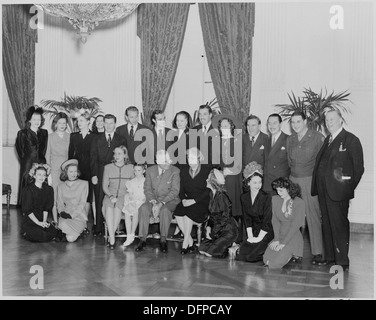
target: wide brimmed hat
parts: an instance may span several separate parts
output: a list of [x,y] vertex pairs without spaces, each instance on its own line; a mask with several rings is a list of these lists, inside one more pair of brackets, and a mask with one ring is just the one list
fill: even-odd
[[220,185],[224,185],[225,183],[225,178],[222,172],[217,169],[213,169],[213,172],[215,177],[217,181]]
[[61,170],[65,170],[65,169],[68,165],[73,164],[77,166],[78,166],[78,160],[74,159],[69,159],[71,160],[68,160],[62,163],[61,168]]
[[245,168],[244,169],[243,174],[244,180],[248,178],[253,175],[253,174],[258,173],[263,176],[263,172],[262,167],[261,165],[254,161],[250,162],[252,163],[247,164]]

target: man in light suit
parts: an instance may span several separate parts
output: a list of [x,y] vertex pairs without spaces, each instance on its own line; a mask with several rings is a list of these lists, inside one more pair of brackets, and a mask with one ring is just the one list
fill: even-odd
[[92,177],[92,183],[99,186],[95,201],[96,211],[96,219],[93,229],[93,234],[98,236],[104,234],[104,221],[102,212],[102,208],[104,193],[102,186],[103,178],[104,166],[110,163],[113,159],[113,152],[115,148],[121,145],[125,145],[125,140],[115,132],[116,124],[116,117],[111,114],[105,114],[104,120],[105,132],[97,134],[92,142],[90,153],[90,166]]
[[264,170],[265,164],[265,150],[269,142],[269,137],[265,133],[261,132],[261,120],[256,115],[251,115],[246,118],[245,124],[247,132],[244,135],[242,141],[242,163],[243,169],[248,164],[253,161],[254,161],[261,165]]
[[143,250],[146,246],[146,239],[148,234],[150,219],[158,221],[159,219],[160,229],[160,248],[162,252],[166,253],[168,250],[166,239],[168,234],[169,227],[172,219],[172,213],[180,201],[179,195],[180,189],[180,170],[176,167],[172,166],[170,157],[167,151],[163,150],[159,150],[156,155],[157,164],[148,168],[145,175],[144,192],[146,197],[146,201],[139,209],[139,235],[140,241],[135,250],[138,252]]
[[[129,159],[130,163],[143,163],[146,161],[140,161],[141,156],[145,158],[147,157],[148,153],[154,153],[151,148],[150,143],[152,137],[150,128],[144,125],[139,123],[139,110],[135,106],[131,106],[126,109],[125,114],[125,119],[127,123],[117,128],[116,131],[125,141],[125,145],[128,151]],[[139,146],[145,142],[147,146],[143,153],[137,154],[135,153],[138,146]],[[142,141],[138,141],[137,137],[140,133],[142,136]],[[144,135],[142,131],[146,134]],[[146,138],[149,136],[149,139]]]
[[267,126],[270,133],[271,134],[266,148],[266,154],[264,172],[263,190],[269,193],[269,194],[273,194],[272,183],[274,180],[280,177],[289,177],[290,173],[290,169],[288,164],[287,151],[287,135],[281,131],[282,123],[282,119],[280,115],[275,113],[269,116],[267,122]]
[[313,175],[311,192],[312,196],[318,195],[322,217],[322,222],[323,236],[325,259],[318,264],[322,265],[334,263],[342,266],[345,270],[349,268],[349,260],[348,256],[350,235],[350,224],[348,218],[348,211],[350,199],[354,198],[354,191],[359,183],[364,172],[363,150],[359,139],[353,134],[342,128],[343,122],[341,113],[334,109],[332,109],[326,113],[325,118],[326,126],[330,134],[326,138],[316,158]]

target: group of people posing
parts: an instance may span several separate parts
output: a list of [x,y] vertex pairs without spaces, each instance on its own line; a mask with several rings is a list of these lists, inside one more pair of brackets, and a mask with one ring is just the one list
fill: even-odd
[[[78,132],[68,134],[67,129],[67,114],[59,113],[54,119],[50,135],[43,127],[43,110],[36,107],[29,107],[25,128],[18,132],[16,146],[21,164],[20,202],[24,216],[21,233],[27,240],[40,242],[53,240],[74,242],[85,232],[90,208],[94,217],[93,235],[98,236],[104,234],[104,228],[108,229],[108,247],[115,249],[115,233],[124,214],[127,238],[122,247],[127,247],[139,238],[135,251],[142,252],[146,246],[150,224],[159,223],[160,251],[168,252],[167,238],[171,222],[174,216],[183,238],[181,255],[195,252],[214,257],[226,257],[231,249],[235,249],[235,259],[252,262],[262,261],[270,268],[281,268],[290,261],[300,263],[303,257],[303,240],[301,229],[307,222],[313,265],[337,264],[347,269],[350,234],[348,215],[349,203],[364,171],[362,146],[358,138],[344,129],[341,112],[329,108],[325,116],[326,126],[330,134],[325,138],[322,134],[309,128],[305,114],[299,111],[293,113],[290,120],[293,132],[290,136],[281,131],[283,118],[278,114],[271,114],[267,120],[268,135],[261,131],[261,120],[253,114],[246,118],[244,131],[233,117],[226,115],[213,117],[210,106],[202,105],[198,110],[200,125],[193,127],[190,115],[183,110],[175,115],[171,129],[166,127],[165,116],[161,110],[155,110],[151,117],[152,129],[139,122],[139,111],[134,105],[125,110],[125,124],[116,128],[116,117],[110,114],[96,116],[92,125],[89,114],[83,113],[77,119]],[[193,241],[192,229],[194,225],[205,229],[203,242],[199,231],[198,247]],[[52,221],[48,222],[48,213],[52,211]]]

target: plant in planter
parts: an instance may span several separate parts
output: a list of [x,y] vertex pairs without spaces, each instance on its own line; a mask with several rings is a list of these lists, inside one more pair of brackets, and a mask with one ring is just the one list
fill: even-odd
[[95,117],[101,111],[98,103],[103,101],[96,97],[91,98],[87,98],[83,96],[69,96],[64,93],[64,97],[61,101],[55,100],[42,100],[41,105],[44,109],[44,114],[49,114],[52,120],[59,112],[63,112],[67,114],[68,118],[68,125],[70,132],[74,132],[78,131],[77,124],[76,126],[77,119],[82,113],[88,112],[91,117]]
[[314,92],[311,88],[305,88],[303,91],[303,96],[297,98],[293,92],[288,95],[290,102],[289,104],[276,104],[275,107],[279,108],[278,112],[284,120],[288,119],[290,122],[291,115],[296,111],[301,111],[306,115],[308,127],[317,131],[321,132],[326,135],[328,133],[325,122],[325,114],[328,109],[336,109],[342,114],[343,119],[345,114],[352,113],[346,104],[346,103],[351,101],[347,98],[350,94],[347,90],[335,94],[334,91],[328,94],[327,90],[324,95],[321,89],[319,94]]

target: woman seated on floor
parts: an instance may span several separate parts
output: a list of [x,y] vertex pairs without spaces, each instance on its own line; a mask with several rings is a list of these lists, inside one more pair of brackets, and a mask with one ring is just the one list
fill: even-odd
[[225,190],[225,178],[222,172],[214,168],[210,173],[207,182],[207,187],[211,190],[210,197],[209,208],[210,216],[208,224],[211,230],[210,235],[207,234],[207,238],[201,244],[199,248],[199,252],[204,255],[211,257],[223,258],[227,257],[229,248],[237,238],[238,234],[238,228],[234,219],[231,215],[231,202]]
[[89,189],[88,183],[87,181],[78,179],[79,175],[78,166],[78,160],[72,159],[64,162],[61,166],[62,172],[60,178],[64,183],[62,183],[58,186],[57,207],[60,217],[59,216],[58,227],[62,231],[66,238],[59,239],[62,241],[74,242],[79,237],[86,227],[88,214],[87,210],[88,206],[86,206]]
[[245,168],[243,173],[244,179],[244,188],[246,193],[242,194],[241,198],[243,217],[247,233],[247,239],[244,239],[239,249],[236,259],[249,262],[257,262],[263,260],[263,256],[270,242],[274,236],[272,222],[271,196],[261,190],[262,186],[263,172],[261,165],[255,162],[250,162]]
[[272,209],[273,213],[272,222],[274,233],[274,239],[269,245],[263,257],[264,263],[270,268],[276,269],[281,268],[292,259],[295,262],[301,262],[303,255],[303,238],[300,229],[303,226],[305,217],[305,204],[301,197],[300,186],[292,182],[290,179],[281,177],[272,182],[272,187],[279,194],[272,197]]
[[203,155],[200,150],[195,147],[187,150],[187,158],[189,166],[181,166],[180,179],[180,194],[179,194],[181,201],[177,206],[174,212],[178,226],[184,235],[184,239],[181,251],[182,255],[195,251],[195,248],[191,234],[193,223],[202,224],[207,219],[209,212],[208,208],[210,197],[210,189],[207,188],[206,181],[211,169],[207,166],[201,166],[200,162],[203,160]]
[[29,172],[31,183],[23,189],[22,196],[22,211],[24,218],[21,227],[21,234],[26,240],[34,242],[47,242],[52,240],[57,237],[58,231],[54,226],[47,222],[48,215],[52,210],[54,203],[54,195],[53,188],[47,184],[46,179],[48,175],[49,168],[47,165],[34,163]]

